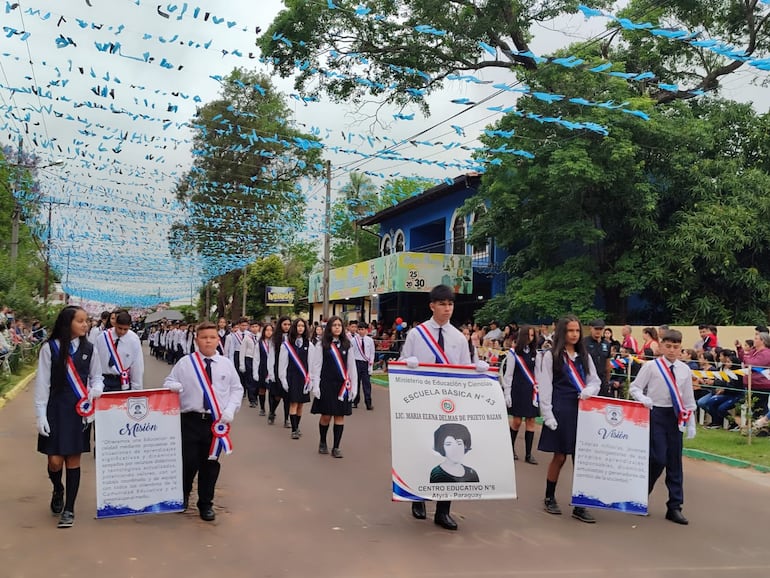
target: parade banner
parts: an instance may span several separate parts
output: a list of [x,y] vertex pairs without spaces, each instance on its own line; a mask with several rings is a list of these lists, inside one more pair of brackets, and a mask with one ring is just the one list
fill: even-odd
[[165,389],[106,393],[96,400],[95,435],[97,503],[97,518],[103,518],[143,514],[182,511],[183,505],[181,436],[179,394]]
[[392,500],[397,501],[505,499],[516,498],[515,476],[506,407],[496,371],[478,373],[474,367],[430,364],[422,364],[416,369],[410,369],[402,362],[391,362],[388,367],[391,414],[392,470]]
[[639,402],[600,397],[593,397],[586,400],[581,400],[579,408],[573,480],[572,505],[615,510],[644,516],[647,512],[648,496],[649,411]]

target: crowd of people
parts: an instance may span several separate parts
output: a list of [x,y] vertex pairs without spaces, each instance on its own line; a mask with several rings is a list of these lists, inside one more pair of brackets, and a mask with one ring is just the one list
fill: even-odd
[[47,337],[47,332],[43,324],[38,320],[25,321],[16,317],[15,312],[7,306],[3,306],[0,310],[0,357],[4,357],[9,355],[17,348],[30,348],[35,346],[44,341]]

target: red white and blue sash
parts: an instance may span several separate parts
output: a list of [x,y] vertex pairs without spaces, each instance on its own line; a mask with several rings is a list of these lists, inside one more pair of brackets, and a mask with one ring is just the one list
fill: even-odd
[[244,337],[244,335],[239,332],[233,332],[232,334],[238,342],[239,345],[242,344]]
[[341,387],[338,393],[338,401],[345,401],[346,397],[350,401],[351,384],[347,369],[344,362],[342,355],[338,347],[334,343],[330,343],[330,351],[333,358],[343,380]]
[[565,351],[564,357],[565,361],[565,370],[570,381],[579,393],[580,394],[586,386],[585,382],[579,371],[575,364]]
[[[66,374],[67,380],[74,393],[78,398],[75,408],[77,413],[83,417],[89,417],[94,413],[95,409],[94,405],[88,398],[88,391],[79,374],[74,364],[72,357],[75,352],[74,345],[71,345],[70,354],[66,358],[67,371]],[[58,343],[54,340],[50,341],[54,354],[58,357],[60,354],[60,348]]]
[[310,377],[307,370],[304,366],[295,348],[287,340],[283,344],[286,348],[289,356],[293,361],[295,365],[300,372],[304,380],[304,384],[307,388],[310,382]]
[[539,387],[533,374],[526,363],[524,359],[511,348],[510,351],[515,361],[516,367],[520,369],[532,387],[532,402],[533,406],[538,407],[539,405]]
[[367,363],[371,363],[371,361],[365,352],[365,348],[363,345],[363,339],[358,336],[355,336],[354,339],[358,349],[362,356],[367,362]]
[[674,411],[677,416],[679,429],[684,432],[686,425],[692,414],[692,410],[685,409],[684,405],[675,377],[670,368],[663,358],[659,357],[655,362],[668,388],[672,402]]
[[260,345],[263,352],[266,360],[269,355],[270,345],[270,342],[267,342],[263,339],[264,340],[260,340]]
[[436,358],[437,363],[446,364],[450,364],[447,355],[435,339],[425,323],[415,326],[415,329],[425,342]]
[[204,363],[200,353],[196,352],[189,355],[197,378],[208,406],[212,414],[212,429],[213,437],[208,459],[213,460],[218,458],[222,451],[229,455],[233,450],[232,442],[229,436],[230,426],[231,425],[221,422],[221,411],[210,379],[206,372]]
[[115,344],[112,338],[112,334],[110,330],[106,330],[103,334],[110,356],[115,366],[118,369],[120,376],[121,389],[128,389],[122,386],[128,386],[130,383],[130,375],[129,370],[125,368],[120,357]]

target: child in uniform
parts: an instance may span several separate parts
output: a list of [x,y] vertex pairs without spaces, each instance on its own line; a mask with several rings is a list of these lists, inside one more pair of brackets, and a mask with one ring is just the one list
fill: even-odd
[[309,393],[311,388],[308,370],[308,358],[310,345],[306,322],[302,318],[298,318],[292,323],[287,340],[282,345],[279,356],[278,376],[289,403],[289,415],[291,426],[291,439],[298,439],[302,436],[298,426],[302,416],[303,405],[310,401]]

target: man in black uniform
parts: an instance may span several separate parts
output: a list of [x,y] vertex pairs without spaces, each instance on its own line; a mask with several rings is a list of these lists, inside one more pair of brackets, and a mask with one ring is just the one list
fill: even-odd
[[612,397],[609,384],[611,368],[610,361],[611,354],[610,343],[603,341],[603,332],[605,327],[605,323],[603,319],[594,319],[589,323],[590,331],[590,335],[584,338],[584,344],[594,364],[598,375],[601,380],[599,396]]

